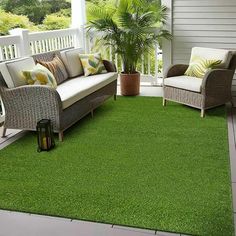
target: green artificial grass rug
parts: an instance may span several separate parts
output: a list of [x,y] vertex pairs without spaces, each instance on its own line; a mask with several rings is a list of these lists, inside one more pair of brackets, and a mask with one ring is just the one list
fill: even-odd
[[110,100],[96,110],[93,119],[89,115],[65,132],[65,139],[63,143],[56,142],[56,148],[49,152],[37,153],[36,134],[30,133],[13,144],[0,151],[0,208],[107,223],[196,235],[233,236],[233,222],[227,130],[225,108],[221,107],[208,111],[206,117],[202,119],[199,111],[179,104],[168,102],[167,107],[163,108],[161,98],[141,97],[118,97],[117,101]]

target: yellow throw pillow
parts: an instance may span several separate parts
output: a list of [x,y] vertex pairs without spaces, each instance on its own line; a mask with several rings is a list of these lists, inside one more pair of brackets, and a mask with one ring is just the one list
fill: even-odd
[[221,64],[222,62],[222,60],[216,60],[212,59],[210,60],[202,58],[198,56],[192,56],[190,62],[189,66],[185,73],[185,75],[193,77],[202,78],[203,78],[207,71],[211,69],[215,68]]
[[106,73],[107,72],[104,65],[102,60],[101,55],[100,53],[97,53],[93,54],[80,54],[80,58],[84,71],[84,75],[86,76],[98,74],[102,73]]
[[49,86],[53,88],[56,88],[57,86],[56,80],[52,73],[45,67],[40,64],[37,64],[32,70],[26,71],[22,71],[22,75],[28,85],[45,85]]

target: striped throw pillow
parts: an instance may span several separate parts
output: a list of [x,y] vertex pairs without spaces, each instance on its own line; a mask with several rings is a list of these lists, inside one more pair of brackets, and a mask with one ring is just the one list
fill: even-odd
[[193,77],[202,78],[203,78],[207,71],[211,69],[216,68],[222,63],[222,60],[218,60],[210,59],[212,60],[202,58],[198,56],[192,56],[190,62],[189,66],[185,73],[185,75]]
[[36,62],[42,65],[48,69],[54,76],[56,80],[58,85],[62,83],[63,82],[69,78],[67,77],[69,77],[66,69],[65,66],[60,58],[56,55],[52,61],[42,61],[36,60]]
[[57,85],[55,78],[51,72],[45,67],[40,64],[38,64],[31,70],[22,71],[22,76],[28,85],[46,85],[56,89]]
[[84,71],[84,75],[86,76],[98,74],[105,73],[107,72],[103,63],[103,61],[100,53],[96,53],[94,54],[82,54],[78,55],[80,56],[81,63],[83,67]]

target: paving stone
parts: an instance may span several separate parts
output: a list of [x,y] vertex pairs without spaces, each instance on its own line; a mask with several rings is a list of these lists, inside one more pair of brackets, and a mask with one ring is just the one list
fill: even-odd
[[232,195],[233,199],[233,210],[235,214],[236,212],[236,183],[232,183],[232,191],[233,197]]
[[137,235],[141,234],[139,235],[155,235],[155,230],[150,230],[135,228],[131,227],[127,227],[123,226],[113,225],[113,229],[116,230],[122,231],[125,232],[136,233]]
[[146,236],[155,235],[155,230],[140,229],[131,227],[121,226],[117,225],[113,225],[113,230],[118,233],[123,236],[124,235],[129,235]]
[[236,123],[236,119],[234,120],[232,119],[231,114],[228,114],[228,119],[227,117],[228,123],[228,131],[229,149],[230,158],[231,174],[231,182],[235,182],[236,184],[236,151],[235,140],[235,136],[234,132],[236,132],[235,128],[234,130],[234,126]]
[[52,217],[51,218],[47,217],[40,216],[21,213],[5,212],[0,212],[0,236],[27,236],[25,235],[33,236],[37,236],[41,235],[46,236],[51,236],[55,235],[60,236],[79,236],[79,228],[77,225],[73,224],[68,220],[64,220],[60,218]]
[[159,236],[180,236],[180,234],[172,233],[168,232],[156,231],[156,235]]

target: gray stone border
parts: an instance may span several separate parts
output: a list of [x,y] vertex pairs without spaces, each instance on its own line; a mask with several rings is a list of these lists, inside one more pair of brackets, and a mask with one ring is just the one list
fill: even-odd
[[235,107],[231,107],[231,105],[227,105],[227,111],[228,131],[228,135],[229,149],[230,159],[231,177],[232,191],[233,211],[232,213],[234,217],[234,222],[235,236],[236,234],[236,109]]

